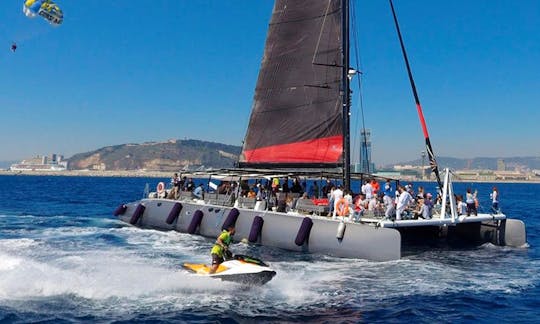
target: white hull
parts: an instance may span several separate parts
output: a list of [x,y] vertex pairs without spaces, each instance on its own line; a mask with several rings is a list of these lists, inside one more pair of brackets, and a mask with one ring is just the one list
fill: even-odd
[[378,261],[398,260],[402,253],[402,245],[430,244],[434,242],[442,242],[476,245],[486,243],[519,247],[526,246],[526,234],[524,222],[508,218],[503,214],[479,214],[475,216],[458,216],[452,189],[449,171],[447,169],[442,196],[442,206],[449,206],[429,219],[388,220],[363,218],[361,223],[349,223],[327,217],[263,210],[257,210],[260,206],[256,204],[254,208],[228,207],[210,204],[201,200],[192,200],[186,197],[185,201],[157,198],[149,198],[120,206],[114,213],[123,221],[139,227],[166,230],[173,230],[215,238],[220,234],[223,228],[235,223],[236,231],[235,239],[295,251],[326,254],[339,257],[356,258]]
[[220,264],[220,267],[225,269],[212,274],[208,274],[209,267],[202,264],[184,264],[184,268],[200,276],[227,281],[234,282],[246,285],[263,285],[272,279],[276,274],[276,272],[265,264],[256,264],[249,262],[241,261],[237,259],[228,260]]
[[[255,217],[259,216],[265,221],[255,243],[295,251],[326,254],[339,257],[356,258],[378,261],[398,260],[401,256],[402,248],[402,239],[417,238],[421,240],[444,240],[448,239],[479,244],[490,242],[497,245],[523,246],[525,242],[525,226],[521,221],[508,219],[503,215],[482,215],[459,218],[453,221],[449,219],[384,221],[374,223],[346,223],[342,238],[338,240],[340,221],[325,217],[296,215],[269,211],[258,211],[251,209],[238,208],[239,215],[236,221],[236,240],[246,240],[250,235]],[[127,204],[123,213],[118,216],[121,220],[139,227],[178,231],[188,233],[196,211],[202,212],[202,217],[193,234],[214,238],[221,233],[222,227],[233,207],[226,207],[200,203],[151,198]],[[296,241],[306,216],[314,222],[305,241],[299,246]],[[176,203],[182,203],[182,210],[170,225],[166,221]],[[144,212],[134,221],[138,205],[145,206]]]
[[[339,222],[324,217],[308,216],[314,222],[307,238],[303,244],[297,245],[295,241],[302,223],[307,216],[295,215],[269,211],[258,211],[251,209],[238,208],[239,214],[236,223],[235,240],[247,239],[250,235],[255,216],[260,216],[264,221],[261,231],[256,243],[294,251],[301,251],[326,254],[341,257],[357,258],[381,261],[395,260],[400,258],[401,248],[401,240],[399,232],[393,229],[379,228],[366,224],[347,223],[342,240],[336,238]],[[203,215],[201,222],[194,234],[215,238],[221,233],[223,224],[233,208],[206,204],[199,204],[192,202],[180,202],[183,206],[179,215],[172,224],[167,224],[166,220],[176,201],[167,199],[143,199],[137,202],[126,204],[126,211],[118,217],[125,222],[130,223],[139,204],[145,205],[145,209],[143,214],[134,225],[141,227],[187,232],[192,221],[194,213],[198,210],[202,211]]]

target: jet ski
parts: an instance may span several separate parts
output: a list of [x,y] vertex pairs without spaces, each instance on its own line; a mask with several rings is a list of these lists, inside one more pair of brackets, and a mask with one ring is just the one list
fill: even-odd
[[209,275],[210,267],[204,264],[194,264],[186,263],[182,266],[191,272],[202,276],[206,276],[224,281],[229,281],[247,285],[259,286],[263,285],[272,279],[277,273],[269,267],[269,266],[259,259],[244,255],[236,255],[232,258],[228,259],[221,263],[215,273]]

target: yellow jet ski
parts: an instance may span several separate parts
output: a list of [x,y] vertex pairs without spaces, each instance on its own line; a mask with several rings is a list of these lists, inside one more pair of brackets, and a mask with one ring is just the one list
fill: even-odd
[[205,276],[226,281],[230,281],[247,285],[263,285],[272,279],[277,273],[261,260],[253,257],[242,255],[235,255],[233,259],[227,260],[220,264],[216,272],[209,275],[210,267],[204,264],[195,264],[185,263],[182,267],[198,275]]

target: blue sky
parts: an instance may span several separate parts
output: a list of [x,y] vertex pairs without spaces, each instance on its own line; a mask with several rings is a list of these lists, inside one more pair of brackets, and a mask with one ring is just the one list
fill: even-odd
[[[0,160],[16,160],[54,152],[69,156],[110,145],[190,138],[240,145],[246,129],[273,1],[174,0],[133,1],[121,0],[57,1],[64,11],[65,20],[62,26],[54,28],[40,18],[28,19],[22,12],[22,1],[4,0],[0,13]],[[470,157],[540,156],[540,75],[540,0],[414,1],[394,0],[435,153],[440,156]],[[424,142],[388,3],[382,0],[368,0],[355,3],[362,76],[362,97],[366,126],[372,130],[373,158],[377,164],[409,160],[419,158]],[[359,90],[353,81],[352,129],[358,129]],[[14,54],[9,49],[13,40],[20,46]]]

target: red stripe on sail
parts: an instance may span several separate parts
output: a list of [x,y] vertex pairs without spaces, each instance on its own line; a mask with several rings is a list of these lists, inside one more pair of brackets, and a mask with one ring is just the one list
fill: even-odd
[[244,151],[244,155],[247,163],[259,163],[263,162],[272,163],[285,163],[289,162],[294,163],[333,163],[340,162],[342,154],[343,136],[334,136],[332,137],[322,138],[287,144],[283,144],[260,148],[252,150]]

